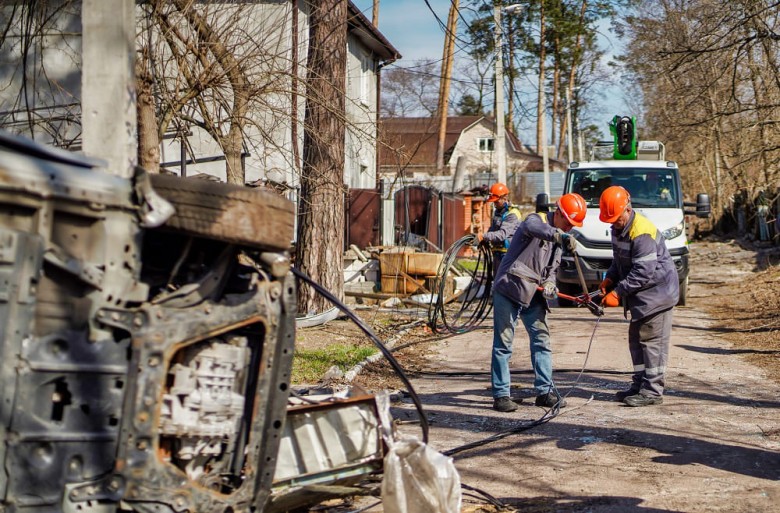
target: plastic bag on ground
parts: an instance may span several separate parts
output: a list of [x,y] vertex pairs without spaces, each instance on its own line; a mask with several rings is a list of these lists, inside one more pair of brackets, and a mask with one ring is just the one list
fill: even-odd
[[[384,513],[459,513],[462,500],[459,474],[454,465],[452,458],[445,456],[414,437],[405,437],[397,441],[390,432],[389,403],[386,408],[379,408],[385,430],[384,437],[389,450],[384,459],[384,474],[381,488]],[[378,405],[384,402],[378,397]]]

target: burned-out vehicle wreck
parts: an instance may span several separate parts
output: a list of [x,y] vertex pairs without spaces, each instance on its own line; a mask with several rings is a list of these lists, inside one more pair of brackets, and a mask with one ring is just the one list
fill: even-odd
[[[348,408],[310,404],[288,409],[295,323],[295,286],[288,251],[294,228],[293,204],[269,191],[138,171],[132,180],[107,174],[99,162],[0,133],[0,311],[2,315],[0,432],[0,511],[34,513],[195,512],[226,513],[282,511],[302,500],[293,489],[299,484],[346,482],[341,478],[363,474],[382,467],[383,446],[372,397],[347,400]],[[296,432],[312,431],[322,447],[297,448]],[[351,431],[351,440],[338,439]]]

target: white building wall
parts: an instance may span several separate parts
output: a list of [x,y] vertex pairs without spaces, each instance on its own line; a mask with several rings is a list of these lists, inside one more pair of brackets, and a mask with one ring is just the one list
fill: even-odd
[[[295,189],[299,182],[300,162],[295,162],[293,145],[297,143],[299,160],[303,152],[303,124],[305,113],[305,83],[309,27],[307,1],[298,1],[298,82],[297,135],[293,142],[292,115],[293,82],[290,73],[292,62],[292,3],[286,0],[262,0],[255,3],[227,3],[223,10],[210,9],[210,20],[228,16],[236,9],[241,9],[240,30],[235,36],[262,46],[267,56],[253,72],[257,78],[264,72],[270,77],[268,91],[263,97],[268,108],[255,108],[249,114],[251,121],[246,127],[246,182],[269,180]],[[344,183],[351,188],[374,188],[376,184],[376,143],[377,81],[374,56],[351,34],[348,38],[348,56],[346,80],[346,122]],[[43,55],[48,76],[63,87],[59,89],[48,89],[31,96],[30,108],[48,108],[58,104],[59,124],[72,127],[63,131],[64,139],[76,137],[78,133],[80,85],[80,36],[71,29],[78,24],[80,14],[77,9],[62,17],[62,41],[56,42]],[[223,155],[221,148],[207,133],[193,124],[189,124],[187,159],[217,158]],[[225,180],[226,173],[224,160],[186,165],[187,176],[203,173]],[[181,139],[167,138],[161,143],[161,163],[179,163],[182,153]],[[12,129],[11,124],[17,124],[19,133],[28,133],[25,115],[21,107],[19,113],[6,113],[0,124]],[[0,103],[4,112],[13,111],[19,83],[0,90]],[[0,79],[18,78],[16,67],[0,64]],[[35,134],[42,142],[51,142],[41,130]],[[181,166],[171,166],[169,170],[178,173]],[[246,52],[252,51],[252,45],[246,44]]]
[[344,183],[351,188],[376,188],[376,138],[377,88],[376,63],[372,54],[355,38],[350,35],[347,42],[348,49],[345,111],[346,115],[346,133]]
[[[70,2],[66,0],[50,0],[46,5],[52,26],[43,39],[37,37],[27,54],[26,66],[22,67],[25,24],[10,22],[13,16],[20,16],[22,2],[3,2],[0,6],[0,18],[5,32],[0,65],[0,126],[7,131],[28,136],[47,144],[55,143],[63,145],[78,139],[81,132],[80,122],[81,68],[82,39],[80,34],[81,2]],[[42,40],[47,46],[43,50],[38,46]],[[23,83],[27,88],[22,92]]]
[[[255,85],[266,83],[267,87],[260,101],[255,101],[245,128],[245,176],[247,182],[263,181],[267,180],[294,188],[298,185],[300,163],[294,161],[291,118],[292,114],[293,82],[291,74],[293,58],[292,45],[292,3],[279,0],[240,5],[242,17],[241,29],[236,35],[246,40],[243,47],[246,52],[261,50],[263,58],[258,60],[257,67],[249,70]],[[302,155],[303,135],[303,121],[305,113],[305,89],[307,48],[308,44],[308,13],[305,6],[305,2],[301,2],[298,18],[298,132],[297,136],[298,156]],[[224,153],[214,139],[205,131],[193,125],[187,141],[196,158],[220,157]],[[186,172],[188,176],[203,173],[225,180],[226,172],[224,160],[187,165]],[[180,140],[168,140],[162,144],[162,162],[180,162]],[[179,167],[168,168],[179,173]]]
[[[492,124],[484,119],[463,131],[456,144],[448,163],[450,173],[454,174],[458,157],[463,156],[467,159],[465,175],[472,175],[476,173],[484,173],[497,172],[497,164],[495,160],[496,151],[480,151],[479,139],[494,139],[495,135]],[[522,154],[512,151],[509,141],[506,142],[507,173],[519,173],[524,171],[528,164],[527,155],[524,159]]]

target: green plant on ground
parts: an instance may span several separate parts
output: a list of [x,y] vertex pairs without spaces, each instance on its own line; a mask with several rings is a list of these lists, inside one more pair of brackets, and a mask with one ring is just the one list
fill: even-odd
[[[473,272],[477,271],[477,260],[473,258],[458,258],[456,261],[457,266],[461,269],[466,271]],[[484,263],[482,263],[480,267],[484,270]]]
[[293,357],[292,384],[313,383],[319,381],[326,371],[334,365],[345,372],[377,351],[373,346],[356,346],[348,344],[336,344],[318,349],[304,349],[296,350]]

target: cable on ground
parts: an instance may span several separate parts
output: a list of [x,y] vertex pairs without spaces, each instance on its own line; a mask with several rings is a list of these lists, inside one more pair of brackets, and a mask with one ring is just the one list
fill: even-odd
[[376,346],[389,363],[406,387],[407,391],[417,410],[420,420],[420,425],[422,432],[422,441],[427,445],[429,428],[428,420],[418,396],[411,383],[398,362],[392,354],[368,325],[343,303],[326,289],[298,269],[292,268],[293,273],[338,308],[364,332]]
[[[493,276],[493,257],[488,245],[478,244],[476,235],[466,235],[457,241],[447,250],[437,271],[437,282],[436,299],[429,310],[429,326],[434,333],[448,332],[458,334],[474,330],[488,316],[492,308],[491,291]],[[468,284],[459,294],[451,293],[447,296],[448,281],[452,276],[469,278]],[[464,265],[463,256],[467,248],[477,246],[477,257],[469,260],[469,265]]]
[[[566,394],[562,396],[558,391],[554,384],[550,386],[550,392],[555,394],[559,401],[538,419],[534,421],[523,423],[511,429],[498,433],[486,438],[451,449],[442,453],[447,456],[453,456],[458,453],[488,444],[518,433],[523,432],[546,423],[561,414],[560,402],[569,395],[579,382],[585,370],[597,328],[601,317],[597,317],[597,320],[591,335],[583,364],[574,382]],[[586,404],[590,403],[593,398],[592,395]]]

